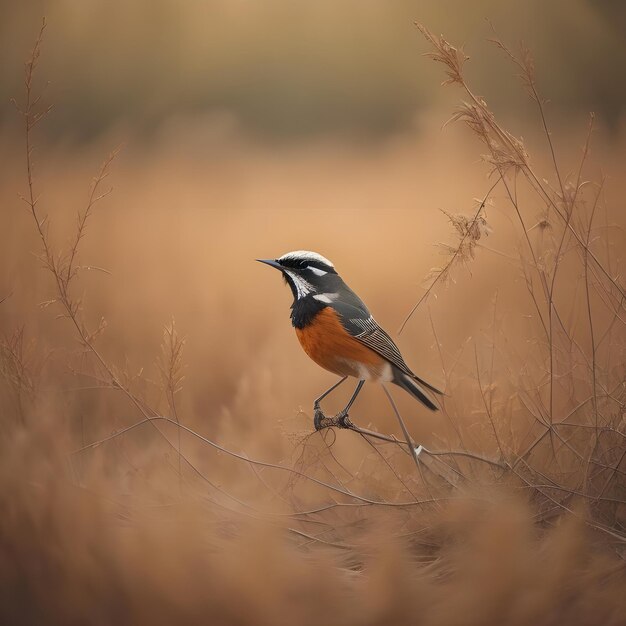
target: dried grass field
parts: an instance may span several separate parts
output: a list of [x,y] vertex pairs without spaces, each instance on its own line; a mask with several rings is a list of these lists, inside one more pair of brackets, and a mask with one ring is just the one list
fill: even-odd
[[[81,147],[46,140],[41,130],[50,117],[38,61],[46,52],[46,32],[29,60],[14,125],[3,127],[0,158],[0,606],[1,624],[378,624],[479,625],[626,624],[626,320],[624,178],[626,143],[595,118],[559,119],[538,91],[531,53],[496,43],[534,113],[534,124],[515,129],[503,124],[467,78],[463,53],[423,28],[424,45],[449,80],[450,111],[435,107],[415,118],[415,126],[374,143],[328,138],[274,144],[252,139],[226,115],[177,118],[144,143],[129,141],[118,153],[116,129]],[[381,388],[368,384],[350,413],[355,424],[385,436],[387,440],[344,429],[313,430],[312,401],[335,380],[304,356],[289,323],[290,294],[275,274],[253,260],[308,248],[326,255],[396,340],[415,372],[445,391],[439,412],[431,414],[401,391],[391,390],[410,437],[406,437]],[[338,411],[351,390],[341,388],[325,406]],[[410,451],[425,446],[417,460]]]

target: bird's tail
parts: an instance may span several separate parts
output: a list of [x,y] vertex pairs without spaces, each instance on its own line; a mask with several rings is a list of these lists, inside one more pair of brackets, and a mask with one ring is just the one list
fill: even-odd
[[438,410],[438,406],[433,401],[430,396],[430,391],[442,395],[442,392],[424,381],[417,377],[413,378],[395,367],[393,382],[402,388],[428,408],[434,411]]

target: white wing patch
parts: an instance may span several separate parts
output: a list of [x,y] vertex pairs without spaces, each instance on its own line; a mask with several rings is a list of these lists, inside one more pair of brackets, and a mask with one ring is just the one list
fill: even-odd
[[324,303],[329,304],[338,299],[339,295],[338,293],[321,293],[323,294],[318,294],[313,296],[313,298]]

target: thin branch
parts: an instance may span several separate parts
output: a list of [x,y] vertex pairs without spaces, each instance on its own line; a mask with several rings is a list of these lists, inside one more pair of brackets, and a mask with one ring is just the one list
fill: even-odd
[[408,322],[423,301],[427,298],[441,278],[445,276],[456,260],[461,252],[465,243],[477,222],[490,194],[491,194],[501,179],[500,177],[491,187],[484,197],[473,217],[469,222],[468,228],[462,236],[448,262],[442,270],[437,272],[436,276],[424,293],[410,311],[403,321],[397,333],[399,336]]

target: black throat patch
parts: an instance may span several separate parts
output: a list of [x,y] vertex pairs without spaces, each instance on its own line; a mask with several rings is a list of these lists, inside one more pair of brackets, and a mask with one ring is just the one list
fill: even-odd
[[296,328],[301,329],[310,324],[318,313],[328,305],[314,298],[312,293],[293,302],[291,314],[292,325]]

